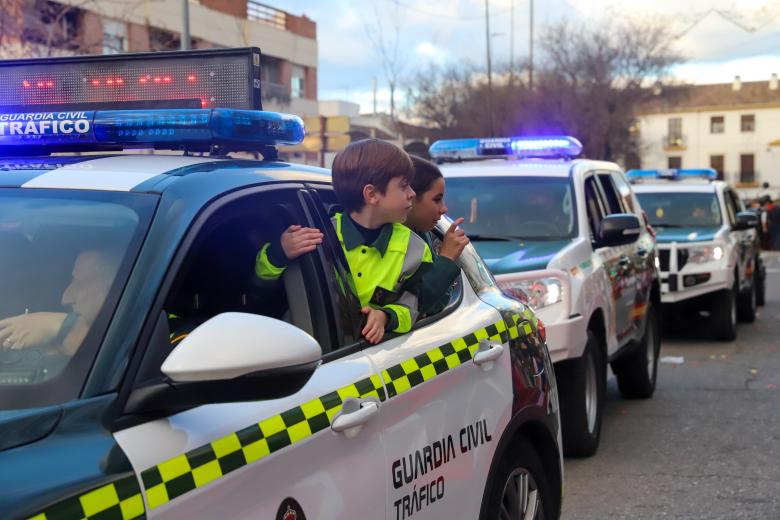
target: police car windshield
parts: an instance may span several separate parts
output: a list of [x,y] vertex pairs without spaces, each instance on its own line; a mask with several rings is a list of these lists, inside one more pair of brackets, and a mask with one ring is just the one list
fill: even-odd
[[685,228],[689,227],[708,228],[716,228],[722,226],[722,218],[719,203],[715,193],[700,193],[638,192],[636,194],[642,207],[648,215],[650,225],[659,228]]
[[157,196],[129,193],[0,188],[0,317],[0,409],[24,408],[58,403],[77,397],[107,326],[157,201]]
[[517,239],[530,240],[556,240],[574,238],[577,233],[577,220],[571,181],[567,178],[523,177],[487,177],[447,178],[445,199],[450,217],[465,217],[463,228],[469,236],[483,237],[487,240]]

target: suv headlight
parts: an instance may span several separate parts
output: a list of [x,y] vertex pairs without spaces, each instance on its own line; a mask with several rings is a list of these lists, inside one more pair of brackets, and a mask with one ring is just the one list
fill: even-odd
[[499,285],[504,292],[518,299],[537,310],[563,301],[563,286],[560,280],[556,278],[542,278],[535,280],[527,280],[507,282],[499,282]]
[[689,253],[688,262],[697,264],[701,264],[713,261],[718,261],[722,259],[724,255],[724,248],[718,244],[714,246],[696,247],[688,249]]

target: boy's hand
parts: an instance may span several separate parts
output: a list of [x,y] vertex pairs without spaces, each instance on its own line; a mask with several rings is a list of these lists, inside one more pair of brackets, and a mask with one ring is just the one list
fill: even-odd
[[441,249],[439,253],[440,256],[448,258],[454,262],[458,259],[466,245],[467,245],[471,242],[463,230],[457,227],[464,222],[464,218],[457,218],[451,225],[445,234],[443,238]]
[[361,308],[362,313],[367,316],[366,323],[361,333],[366,340],[371,344],[375,344],[379,343],[384,335],[386,326],[389,319],[387,314],[381,310],[368,307]]
[[323,235],[319,229],[314,228],[302,227],[299,225],[290,225],[282,234],[280,238],[281,247],[289,260],[292,260],[306,253],[313,251],[317,245],[322,244]]

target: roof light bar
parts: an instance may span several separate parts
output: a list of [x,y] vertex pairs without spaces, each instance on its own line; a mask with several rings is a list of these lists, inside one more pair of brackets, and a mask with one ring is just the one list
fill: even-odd
[[626,172],[627,177],[632,181],[651,180],[655,179],[678,180],[700,178],[698,179],[717,180],[717,173],[714,169],[708,168],[701,168],[699,169],[633,169]]
[[305,134],[303,122],[298,116],[271,112],[231,109],[171,109],[167,110],[126,110],[8,113],[0,113],[0,155],[23,155],[64,151],[111,150],[126,148],[184,149],[194,151],[210,151],[217,147],[226,151],[254,151],[278,145],[288,145],[301,143]]
[[429,149],[430,156],[437,160],[464,160],[491,157],[525,157],[550,158],[575,157],[581,153],[582,145],[576,138],[568,136],[545,136],[541,137],[481,138],[453,139],[436,141]]

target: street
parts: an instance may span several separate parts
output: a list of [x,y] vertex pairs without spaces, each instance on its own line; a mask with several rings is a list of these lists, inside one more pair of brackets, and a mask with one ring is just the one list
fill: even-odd
[[763,519],[780,518],[780,256],[768,256],[765,260],[767,267],[767,303],[753,324],[741,324],[736,342],[719,343],[698,339],[707,336],[701,323],[686,331],[672,331],[663,336],[657,389],[653,398],[645,401],[627,401],[620,398],[614,377],[609,377],[600,450],[593,458],[565,460],[564,519],[638,518],[733,519],[738,518]]

